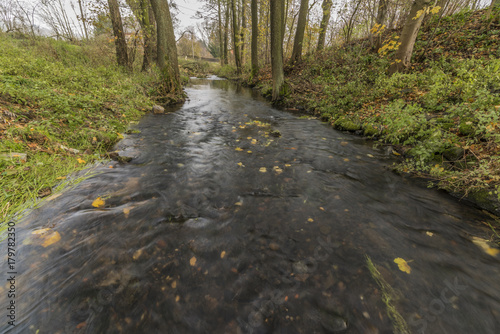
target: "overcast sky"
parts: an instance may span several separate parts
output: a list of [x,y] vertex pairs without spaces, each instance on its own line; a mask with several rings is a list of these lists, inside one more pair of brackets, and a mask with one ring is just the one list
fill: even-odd
[[194,19],[197,10],[202,10],[203,2],[196,0],[177,0],[176,2],[178,6],[179,14],[178,12],[177,18],[180,23],[180,30],[184,30],[183,28],[190,26],[196,27],[196,24],[202,21]]

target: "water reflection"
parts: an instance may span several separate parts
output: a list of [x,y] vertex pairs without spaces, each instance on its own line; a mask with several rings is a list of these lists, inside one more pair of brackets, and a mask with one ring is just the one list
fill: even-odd
[[[270,107],[250,90],[236,87],[227,81],[195,79],[188,90],[189,100],[172,115],[147,115],[136,128],[142,133],[129,135],[118,147],[122,155],[134,157],[130,164],[104,164],[98,174],[37,210],[18,226],[17,327],[1,323],[1,333],[221,333],[393,333],[396,313],[388,313],[384,297],[388,285],[394,293],[390,302],[405,321],[407,330],[416,333],[496,333],[500,327],[499,255],[490,255],[471,242],[472,236],[489,237],[483,223],[491,219],[439,192],[428,190],[390,172],[391,159],[360,138],[337,132],[316,120],[303,119]],[[384,284],[377,283],[367,267],[367,255],[375,265]],[[412,273],[402,272],[393,260],[399,257],[408,261]],[[98,196],[106,202],[102,208],[91,205]],[[7,305],[5,286],[0,292],[1,305]],[[51,239],[57,231],[61,240]]]

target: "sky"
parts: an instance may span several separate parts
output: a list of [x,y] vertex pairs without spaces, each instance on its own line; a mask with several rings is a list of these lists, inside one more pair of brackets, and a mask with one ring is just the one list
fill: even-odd
[[178,30],[181,32],[185,30],[187,27],[191,26],[196,27],[196,24],[202,22],[202,20],[194,18],[196,11],[201,10],[203,6],[204,2],[197,0],[176,0],[178,7],[179,12],[176,17],[179,19],[179,23],[180,25]]

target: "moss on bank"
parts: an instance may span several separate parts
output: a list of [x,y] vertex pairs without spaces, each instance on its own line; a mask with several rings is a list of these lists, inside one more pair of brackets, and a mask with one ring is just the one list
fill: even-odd
[[[432,17],[421,30],[415,47],[412,68],[406,72],[388,76],[387,72],[392,56],[391,52],[381,55],[374,51],[368,39],[355,41],[347,45],[334,47],[321,52],[304,56],[302,61],[285,67],[286,79],[292,89],[282,102],[289,107],[299,107],[331,123],[336,129],[354,132],[380,141],[395,148],[395,153],[402,158],[396,170],[431,179],[431,184],[461,196],[471,194],[471,201],[494,213],[500,214],[500,55],[499,22],[494,22],[491,29],[487,29],[488,24],[483,11],[471,11],[444,18],[440,21]],[[263,95],[267,95],[271,86],[270,67],[265,67],[254,77],[243,77],[243,81],[261,88]],[[386,44],[395,39],[400,31],[388,31],[384,37]],[[480,193],[488,193],[487,200],[473,200]]]

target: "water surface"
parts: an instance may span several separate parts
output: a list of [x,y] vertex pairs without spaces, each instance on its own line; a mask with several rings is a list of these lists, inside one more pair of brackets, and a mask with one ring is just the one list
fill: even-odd
[[[329,125],[272,108],[249,90],[238,88],[225,81],[195,80],[187,90],[189,101],[166,115],[148,115],[135,127],[140,133],[128,135],[118,146],[121,154],[134,158],[129,164],[106,163],[97,169],[97,174],[36,210],[17,226],[16,327],[9,326],[2,315],[1,333],[391,333],[405,329],[413,333],[498,333],[500,329],[500,255],[488,254],[472,241],[474,236],[489,239],[491,218],[443,193],[429,190],[391,172],[392,158],[363,139],[333,130]],[[6,312],[8,285],[0,288],[1,315]],[[398,257],[408,262],[412,272],[402,272],[394,261]],[[369,257],[380,274],[378,282],[366,266]],[[91,205],[99,196],[105,203],[102,208]],[[387,298],[400,317],[387,311]],[[402,318],[407,325],[394,326]],[[2,271],[8,266],[2,257]]]

